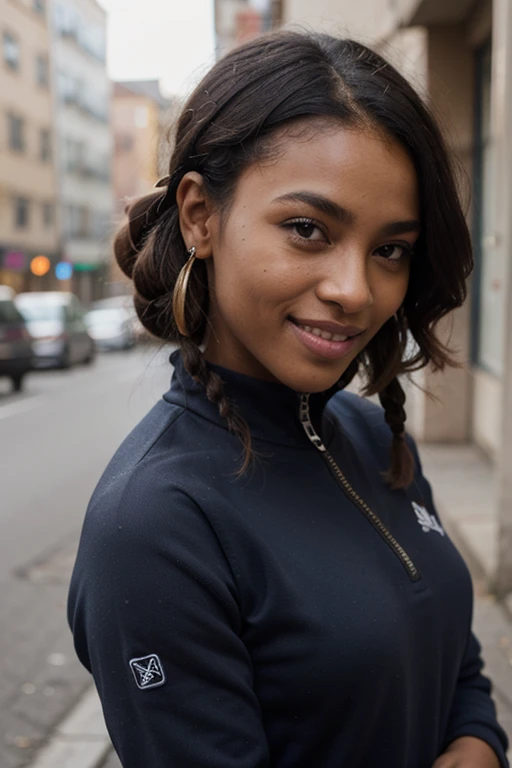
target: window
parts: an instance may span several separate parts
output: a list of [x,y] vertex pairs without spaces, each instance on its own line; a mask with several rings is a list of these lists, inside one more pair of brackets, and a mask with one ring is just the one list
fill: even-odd
[[494,190],[496,169],[495,146],[490,127],[491,95],[491,44],[489,40],[476,54],[477,85],[476,100],[474,175],[474,191],[475,213],[473,223],[473,237],[475,249],[474,300],[472,306],[472,359],[475,364],[498,376],[503,373],[505,340],[505,300],[506,254],[497,245],[495,210],[496,206]]
[[127,133],[119,133],[115,138],[115,153],[123,153],[128,152],[132,150],[134,146],[134,137]]
[[76,172],[80,173],[83,171],[85,155],[85,146],[84,142],[68,138],[67,138],[64,145],[64,166],[66,171],[72,173]]
[[65,229],[68,236],[72,238],[86,238],[90,236],[89,215],[89,209],[84,206],[72,205],[67,206],[65,224]]
[[97,240],[103,240],[107,236],[109,228],[110,218],[110,213],[103,211],[95,211],[92,215],[92,237]]
[[27,228],[29,224],[29,203],[28,199],[21,197],[16,197],[14,203],[14,209],[15,227],[19,229],[23,228]]
[[33,0],[33,8],[35,12],[43,16],[45,15],[45,0]]
[[40,134],[40,158],[42,162],[47,162],[51,160],[52,153],[51,140],[51,133],[49,129],[41,129]]
[[79,25],[79,16],[77,10],[73,7],[62,3],[58,3],[55,8],[55,22],[57,30],[62,37],[71,37],[76,39]]
[[143,128],[147,127],[148,123],[148,111],[147,107],[141,106],[137,106],[134,112],[134,124],[136,128]]
[[12,301],[6,300],[0,300],[0,323],[6,323],[23,322],[23,318],[18,311]]
[[49,65],[48,58],[44,55],[40,54],[36,56],[36,82],[38,86],[45,88],[49,87]]
[[43,217],[43,224],[46,229],[52,226],[54,222],[54,207],[53,203],[43,203],[42,209]]
[[4,62],[11,70],[15,71],[19,70],[20,64],[20,51],[19,44],[15,37],[8,32],[4,32],[3,37],[3,50]]
[[89,216],[89,209],[82,205],[79,209],[79,227],[77,233],[78,237],[87,237],[90,235]]
[[10,113],[7,115],[8,125],[8,140],[10,149],[15,151],[22,152],[25,150],[24,130],[24,120]]

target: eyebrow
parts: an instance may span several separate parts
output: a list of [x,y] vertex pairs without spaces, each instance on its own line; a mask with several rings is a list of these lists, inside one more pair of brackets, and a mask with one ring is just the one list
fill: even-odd
[[[339,221],[344,224],[352,224],[355,219],[354,214],[328,198],[318,194],[306,191],[297,191],[280,196],[272,202],[302,202]],[[411,232],[420,232],[420,222],[414,218],[409,220],[399,221],[390,223],[382,228],[382,236],[394,236]]]

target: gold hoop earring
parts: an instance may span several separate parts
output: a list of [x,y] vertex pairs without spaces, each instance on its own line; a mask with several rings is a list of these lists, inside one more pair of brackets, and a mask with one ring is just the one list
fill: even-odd
[[172,303],[175,322],[178,330],[181,335],[187,337],[190,335],[186,326],[185,315],[185,309],[187,289],[190,276],[195,259],[196,248],[193,246],[188,251],[189,257],[179,274],[174,289]]

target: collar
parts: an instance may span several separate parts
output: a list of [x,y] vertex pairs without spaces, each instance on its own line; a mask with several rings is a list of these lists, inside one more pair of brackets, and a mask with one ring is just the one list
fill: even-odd
[[[299,447],[310,448],[311,444],[305,433],[300,420],[300,393],[280,383],[260,380],[207,362],[208,367],[219,375],[223,382],[226,394],[237,408],[241,416],[245,419],[254,438],[274,443]],[[217,406],[209,401],[202,386],[196,382],[185,369],[180,350],[176,350],[169,358],[174,370],[170,389],[164,396],[165,400],[182,407],[226,429],[226,421],[220,416]],[[329,390],[311,395],[309,401],[311,421],[319,428],[323,420],[323,413],[328,401],[340,388],[336,385]]]

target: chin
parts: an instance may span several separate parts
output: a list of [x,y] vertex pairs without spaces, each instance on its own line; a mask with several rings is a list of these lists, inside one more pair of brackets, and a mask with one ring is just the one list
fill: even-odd
[[342,368],[337,370],[330,369],[311,370],[297,371],[291,374],[283,372],[283,376],[277,379],[295,391],[314,394],[328,390],[337,384],[347,367],[347,365]]

